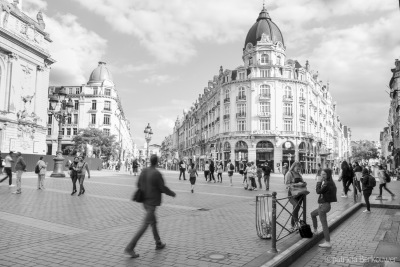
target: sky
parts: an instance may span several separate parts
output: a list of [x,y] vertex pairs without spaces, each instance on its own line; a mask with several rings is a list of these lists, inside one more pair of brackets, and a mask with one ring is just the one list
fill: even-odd
[[[247,33],[256,20],[263,4],[262,0],[104,0],[22,0],[23,11],[35,17],[38,11],[43,10],[46,29],[53,41],[50,51],[56,62],[52,67],[49,85],[81,85],[87,82],[91,72],[96,68],[99,61],[105,61],[112,73],[126,116],[130,121],[134,142],[140,146],[144,143],[144,129],[149,122],[154,132],[151,143],[161,144],[165,137],[171,133],[176,118],[192,105],[214,75],[218,74],[219,67],[234,69],[242,64],[242,51]],[[387,125],[390,100],[387,90],[395,59],[400,57],[400,13],[398,0],[295,0],[265,1],[272,20],[279,26],[285,41],[287,58],[298,60],[303,66],[308,59],[312,70],[319,72],[319,79],[325,83],[329,81],[331,94],[337,103],[340,120],[352,129],[353,139],[379,140],[379,132]]]

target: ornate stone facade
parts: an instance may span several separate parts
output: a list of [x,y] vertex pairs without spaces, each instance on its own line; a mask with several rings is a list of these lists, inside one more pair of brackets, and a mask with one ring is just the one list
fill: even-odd
[[220,68],[219,75],[214,76],[188,112],[184,112],[183,117],[177,120],[171,137],[173,145],[179,152],[180,157],[193,160],[201,166],[206,159],[221,160],[226,163],[229,158],[238,165],[239,160],[261,163],[268,162],[276,171],[285,162],[299,160],[302,164],[305,171],[315,170],[317,163],[330,166],[350,156],[351,130],[341,123],[337,114],[337,106],[331,96],[329,83],[324,84],[318,78],[318,72],[312,71],[308,60],[303,67],[298,61],[286,58],[286,47],[283,42],[283,37],[278,27],[273,23],[265,7],[247,35],[242,57],[244,65],[231,70]]
[[[129,121],[125,116],[111,73],[104,62],[99,62],[98,66],[91,74],[87,84],[80,86],[64,86],[67,91],[67,99],[71,98],[74,104],[74,108],[71,115],[62,126],[62,148],[63,150],[72,144],[72,140],[75,135],[79,134],[79,129],[88,128],[97,128],[109,134],[117,136],[116,140],[122,143],[121,161],[133,157],[134,147]],[[49,112],[47,120],[47,136],[48,154],[55,155],[57,149],[58,123]],[[54,93],[55,87],[49,87],[49,97]]]
[[49,83],[50,65],[55,62],[49,53],[48,48],[51,42],[49,35],[39,23],[22,12],[22,1],[10,1],[0,0],[0,148],[1,152],[20,151],[25,154],[46,154],[46,131],[47,111],[43,107],[47,106],[47,90]]
[[400,106],[400,93],[399,95],[400,87],[400,60],[396,59],[395,62],[395,67],[391,70],[393,74],[391,79],[389,83],[390,91],[391,103],[389,111],[389,115],[388,120],[390,128],[388,130],[391,136],[391,139],[388,146],[394,158],[395,167],[400,166]]

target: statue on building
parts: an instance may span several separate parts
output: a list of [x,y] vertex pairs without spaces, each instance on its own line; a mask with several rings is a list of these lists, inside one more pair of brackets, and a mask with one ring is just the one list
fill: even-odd
[[2,27],[5,28],[6,28],[8,21],[9,16],[11,11],[11,7],[8,3],[2,2],[0,2],[1,7],[0,12],[1,12],[0,21]]
[[44,30],[46,25],[45,24],[45,23],[43,19],[43,15],[42,11],[39,11],[37,15],[37,20],[39,24],[39,28],[42,30]]

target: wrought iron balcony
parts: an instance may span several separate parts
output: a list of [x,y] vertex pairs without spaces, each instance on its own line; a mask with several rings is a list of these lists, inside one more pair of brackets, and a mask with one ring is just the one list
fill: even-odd
[[258,112],[258,116],[261,117],[271,117],[271,113],[269,112]]
[[283,101],[293,101],[293,96],[291,95],[284,95],[283,97]]
[[271,99],[271,94],[260,94],[259,97],[259,99]]
[[236,113],[236,118],[246,118],[246,113],[244,112],[238,112],[240,113]]
[[230,114],[227,114],[223,115],[223,117],[224,121],[225,119],[229,119],[230,118]]
[[282,116],[287,117],[293,117],[293,113],[288,113],[286,112],[282,114],[284,115]]
[[238,96],[236,97],[236,101],[246,101],[246,96],[244,95],[240,96]]
[[224,103],[229,103],[230,102],[230,98],[225,98],[224,101]]

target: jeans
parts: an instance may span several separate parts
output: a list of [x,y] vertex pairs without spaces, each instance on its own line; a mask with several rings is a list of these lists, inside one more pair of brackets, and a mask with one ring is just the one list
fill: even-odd
[[5,170],[6,175],[1,181],[1,182],[4,181],[8,176],[9,180],[9,185],[12,185],[12,171],[11,167],[4,167],[4,172]]
[[186,180],[185,175],[185,169],[180,169],[179,181],[180,179],[181,181],[181,177],[183,173],[183,179]]
[[262,177],[258,177],[259,188],[262,189],[262,185],[261,180]]
[[45,174],[38,174],[38,189],[45,189],[44,184]]
[[364,190],[363,193],[365,201],[367,208],[368,211],[370,211],[370,206],[369,197],[371,196],[372,192],[372,190],[368,189],[369,190]]
[[22,170],[15,171],[17,172],[16,182],[17,184],[17,189],[16,191],[20,193],[21,191],[21,180],[23,172]]
[[383,184],[380,184],[379,187],[379,193],[380,191],[379,196],[382,196],[382,192],[383,190],[382,191],[383,188],[392,195],[394,194],[388,189],[387,190],[386,183]]
[[84,191],[85,190],[83,184],[85,178],[85,174],[78,174],[79,183],[80,187],[80,192]]
[[293,209],[291,221],[291,226],[294,227],[297,222],[298,224],[299,219],[298,217],[298,213],[300,209],[300,205],[301,205],[303,200],[303,196],[296,198],[291,197],[289,198],[289,202],[293,205]]
[[331,210],[331,206],[329,202],[327,203],[322,203],[321,205],[320,203],[318,208],[311,212],[311,216],[313,224],[314,229],[317,229],[318,226],[317,219],[316,217],[319,216],[323,230],[325,240],[327,241],[325,242],[330,242],[330,237],[328,225],[327,220],[327,213]]
[[347,195],[348,191],[347,182],[347,180],[342,178],[343,190],[344,194]]
[[78,175],[75,173],[73,173],[71,177],[71,178],[73,185],[73,191],[76,191],[76,183],[78,179]]
[[[355,186],[356,189],[361,193],[362,192],[361,187],[360,181],[357,180],[357,178],[354,178],[354,182],[353,182]],[[356,190],[355,194],[357,192]]]
[[209,175],[209,171],[204,171],[204,175],[207,182],[207,180]]
[[209,175],[210,181],[213,179],[215,181],[214,173],[215,172],[210,170],[210,174]]
[[157,223],[155,214],[156,208],[156,206],[152,206],[145,204],[144,203],[144,207],[146,211],[146,213],[142,226],[127,246],[125,250],[128,251],[133,251],[137,243],[141,237],[145,232],[147,229],[149,225],[151,225],[153,233],[154,238],[156,242],[156,244],[160,244],[161,242],[160,236],[159,236],[157,228]]
[[270,175],[264,175],[264,182],[266,186],[266,189],[269,189]]
[[218,173],[217,176],[218,182],[220,179],[222,183],[222,173]]

